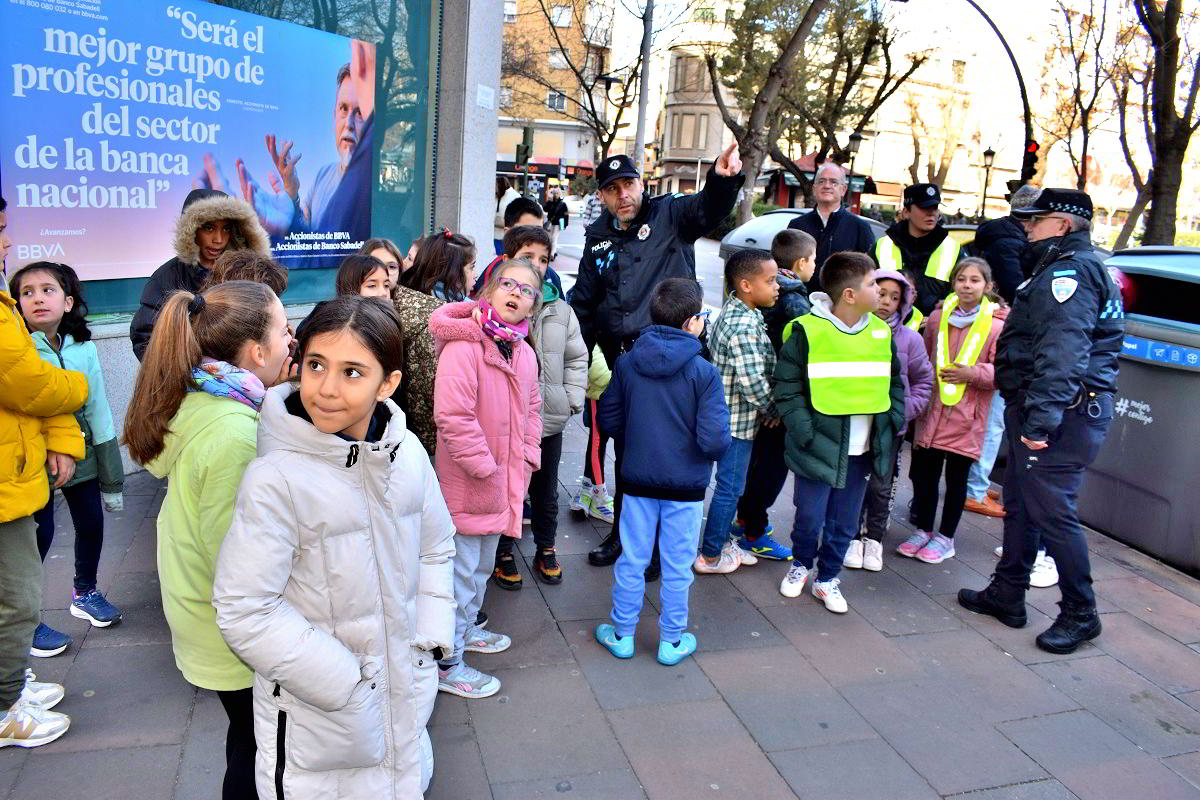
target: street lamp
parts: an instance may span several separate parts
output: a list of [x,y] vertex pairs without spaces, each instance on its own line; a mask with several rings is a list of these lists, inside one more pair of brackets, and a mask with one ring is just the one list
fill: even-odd
[[854,165],[856,156],[859,150],[864,137],[859,132],[855,131],[849,136],[848,147],[851,156],[850,167],[851,178],[854,171]]
[[994,162],[995,152],[990,146],[983,153],[983,161],[985,168],[985,178],[983,184],[981,195],[981,203],[979,215],[980,219],[984,219],[986,208],[987,189],[990,183],[990,171]]

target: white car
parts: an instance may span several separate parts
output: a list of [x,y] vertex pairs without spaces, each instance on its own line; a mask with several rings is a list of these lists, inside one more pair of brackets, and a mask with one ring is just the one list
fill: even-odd
[[[751,248],[769,252],[771,243],[777,233],[787,227],[794,218],[811,211],[806,208],[782,208],[773,210],[752,219],[729,232],[720,242],[719,255],[722,260],[727,260],[733,253],[743,249]],[[876,238],[881,237],[887,228],[886,224],[870,218],[860,217],[870,225]]]

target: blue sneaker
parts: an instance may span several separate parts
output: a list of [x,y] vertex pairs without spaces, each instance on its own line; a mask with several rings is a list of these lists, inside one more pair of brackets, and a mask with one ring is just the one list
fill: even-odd
[[108,627],[122,618],[121,611],[111,604],[98,589],[94,588],[82,594],[73,593],[73,599],[70,609],[71,616],[86,620],[94,627]]
[[[744,537],[745,531],[745,524],[741,519],[735,518],[731,525],[730,532],[732,536],[739,537]],[[768,522],[765,532],[766,535],[770,535],[774,529],[774,525]]]
[[40,622],[35,629],[32,646],[30,652],[32,656],[42,658],[53,657],[65,651],[72,641],[70,636]]
[[767,533],[752,541],[744,536],[738,539],[738,544],[741,549],[759,557],[773,560],[788,561],[792,560],[792,552],[790,548],[782,546],[770,535],[770,525]]
[[617,658],[628,659],[634,655],[634,637],[630,635],[618,639],[613,625],[604,623],[597,626],[594,633],[596,640]]
[[665,641],[660,641],[657,657],[657,661],[662,665],[672,666],[678,663],[695,652],[697,648],[697,643],[694,635],[690,633],[683,633],[677,646]]

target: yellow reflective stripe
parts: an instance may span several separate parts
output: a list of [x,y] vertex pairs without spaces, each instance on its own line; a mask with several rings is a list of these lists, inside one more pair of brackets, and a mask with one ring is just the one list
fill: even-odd
[[912,330],[919,332],[921,323],[924,318],[923,314],[918,308],[913,308],[909,320],[905,325]]
[[877,361],[841,361],[839,362],[809,362],[808,367],[808,374],[811,379],[834,378],[871,377],[890,377],[891,371],[891,364]]
[[951,236],[947,236],[930,257],[924,274],[937,280],[948,282],[950,274],[957,261],[960,248],[957,242]]
[[[949,317],[958,305],[957,294],[952,294],[944,302],[938,328],[935,355],[940,400],[944,406],[955,406],[965,394],[965,384],[956,384],[943,382],[940,374],[941,369],[950,365],[949,346]],[[994,306],[988,298],[984,297],[966,338],[962,343],[954,363],[961,366],[971,366],[975,364],[982,351],[990,332]]]
[[880,269],[886,269],[894,271],[900,271],[902,267],[902,256],[898,246],[886,235],[876,241],[875,251],[876,259]]

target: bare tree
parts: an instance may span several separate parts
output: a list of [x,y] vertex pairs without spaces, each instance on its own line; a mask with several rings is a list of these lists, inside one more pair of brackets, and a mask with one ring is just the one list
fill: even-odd
[[[739,18],[743,24],[735,28],[735,38],[719,70],[716,54],[710,51],[705,54],[706,65],[711,78],[713,95],[723,120],[737,140],[749,186],[738,205],[736,218],[739,224],[751,218],[754,193],[751,188],[774,144],[771,135],[778,136],[777,114],[780,97],[797,58],[830,0],[749,0]],[[750,93],[739,94],[739,104],[747,111],[744,123],[726,102],[722,90],[721,69],[736,77],[747,65],[761,65],[761,83]]]
[[1119,65],[1114,75],[1114,89],[1120,142],[1123,156],[1130,172],[1136,199],[1114,243],[1114,250],[1126,247],[1151,198],[1151,186],[1153,182],[1153,170],[1140,168],[1133,150],[1130,128],[1133,123],[1140,126],[1148,149],[1153,153],[1154,141],[1150,128],[1151,86],[1153,70],[1147,66],[1149,59],[1140,59],[1136,54]]
[[[538,0],[535,9],[529,13],[537,22],[538,31],[521,34],[514,30],[506,34],[502,54],[501,77],[512,91],[513,99],[531,105],[545,105],[549,91],[566,95],[560,113],[588,127],[595,138],[602,159],[606,157],[621,128],[627,124],[626,115],[637,96],[642,67],[640,51],[632,64],[616,67],[608,63],[610,38],[613,25],[613,7],[588,0]],[[569,10],[570,20],[561,19],[564,9]],[[620,85],[619,93],[611,92],[614,85]]]
[[1139,21],[1152,49],[1152,58],[1146,68],[1149,72],[1149,102],[1143,104],[1143,116],[1152,158],[1152,172],[1147,181],[1150,204],[1143,241],[1147,244],[1172,244],[1175,236],[1177,202],[1182,178],[1182,166],[1191,137],[1200,125],[1200,116],[1197,112],[1197,94],[1200,89],[1200,59],[1197,55],[1196,43],[1189,38],[1196,35],[1194,8],[1185,18],[1182,0],[1134,0],[1133,5]]

